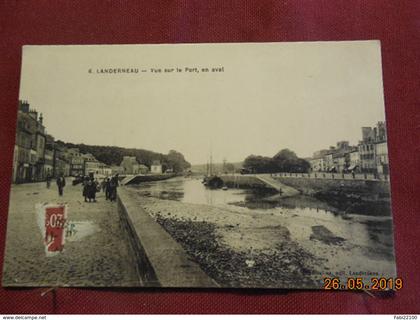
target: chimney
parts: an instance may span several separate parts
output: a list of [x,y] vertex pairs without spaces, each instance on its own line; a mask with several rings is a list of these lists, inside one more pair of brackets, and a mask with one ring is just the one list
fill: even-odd
[[38,114],[36,110],[35,109],[31,109],[29,110],[29,114],[33,119],[37,120],[38,116]]
[[24,101],[20,100],[19,103],[19,110],[25,113],[28,113],[29,111],[29,103],[26,101]]

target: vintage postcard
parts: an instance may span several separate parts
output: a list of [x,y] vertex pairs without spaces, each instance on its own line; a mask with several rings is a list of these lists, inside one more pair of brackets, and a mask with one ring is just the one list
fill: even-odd
[[113,45],[23,46],[22,65],[5,256],[3,270],[3,286],[280,288],[344,290],[399,290],[403,285],[396,272],[390,192],[390,174],[382,80],[380,41],[350,41],[340,42]]

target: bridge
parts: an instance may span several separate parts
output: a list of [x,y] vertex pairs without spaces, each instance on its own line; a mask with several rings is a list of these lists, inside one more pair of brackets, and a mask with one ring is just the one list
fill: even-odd
[[270,174],[257,174],[255,177],[266,184],[279,192],[280,192],[282,197],[291,197],[300,194],[300,192],[296,189],[286,185],[275,179],[270,176]]
[[279,192],[281,197],[290,197],[295,196],[301,193],[300,191],[288,185],[286,185],[277,179],[273,178],[270,174],[248,174],[240,175],[224,174],[220,176],[220,177],[228,187],[229,186],[236,188],[241,187],[255,188],[268,187],[273,189]]
[[137,184],[143,182],[147,182],[165,180],[176,176],[177,175],[171,173],[171,174],[166,173],[164,174],[144,174],[128,175],[121,180],[120,184],[122,185]]

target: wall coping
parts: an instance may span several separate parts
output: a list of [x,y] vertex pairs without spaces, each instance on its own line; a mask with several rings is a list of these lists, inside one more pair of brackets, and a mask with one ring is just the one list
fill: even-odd
[[144,268],[153,270],[142,270],[154,276],[142,280],[144,286],[179,287],[219,287],[219,285],[202,270],[196,262],[192,261],[181,245],[172,238],[161,225],[160,225],[144,210],[136,199],[131,198],[124,186],[118,189],[118,208],[123,219],[126,219],[128,226],[131,230],[133,241],[139,242],[134,246],[135,250],[143,250],[134,254],[143,258],[148,261],[138,261],[139,265],[139,269]]

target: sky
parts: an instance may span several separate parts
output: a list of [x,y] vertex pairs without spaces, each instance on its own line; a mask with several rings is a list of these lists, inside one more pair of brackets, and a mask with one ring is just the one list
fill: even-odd
[[[344,139],[355,145],[361,138],[361,127],[374,125],[385,120],[380,49],[380,41],[349,41],[345,42],[323,42],[153,45],[47,46],[24,46],[23,51],[20,99],[25,100],[43,116],[47,132],[56,138],[66,142],[139,148],[165,153],[173,149],[183,153],[186,159],[193,164],[206,163],[211,152],[214,162],[237,162],[252,154],[272,156],[285,147],[304,157],[311,156],[314,151],[326,148]],[[139,73],[100,73],[101,69],[114,69],[123,68],[138,69]],[[163,72],[177,67],[183,72]],[[223,72],[211,72],[213,67]],[[210,72],[203,72],[202,68],[208,68]],[[160,73],[151,70],[162,69]]]

